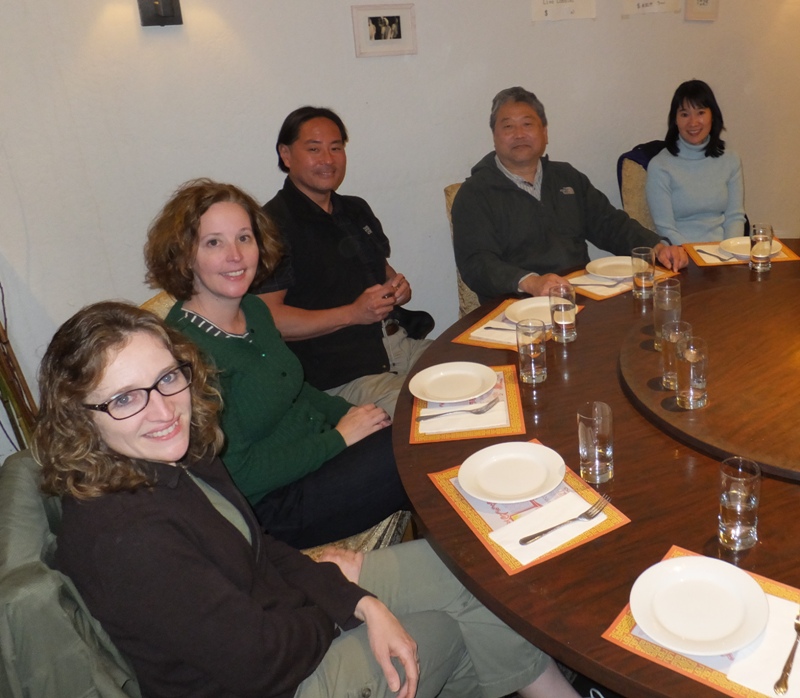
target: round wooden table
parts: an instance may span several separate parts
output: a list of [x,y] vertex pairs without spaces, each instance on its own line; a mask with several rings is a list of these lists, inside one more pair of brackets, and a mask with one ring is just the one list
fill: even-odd
[[[654,696],[706,698],[720,693],[618,646],[600,637],[626,605],[633,582],[645,569],[661,560],[672,545],[733,562],[742,568],[800,588],[800,488],[797,483],[775,474],[763,478],[759,517],[759,544],[739,555],[720,550],[716,540],[717,519],[718,459],[729,448],[712,434],[703,436],[673,427],[641,398],[643,385],[658,372],[651,367],[636,379],[621,380],[628,353],[637,349],[645,355],[652,322],[650,302],[638,302],[628,293],[602,301],[580,300],[586,307],[578,316],[578,339],[565,347],[548,343],[548,379],[535,390],[522,386],[527,433],[511,439],[536,439],[559,452],[577,473],[576,409],[586,400],[603,400],[612,406],[615,428],[615,478],[601,488],[632,522],[578,548],[512,576],[506,574],[430,481],[428,474],[459,464],[472,452],[510,438],[484,439],[409,445],[412,398],[405,387],[397,404],[393,437],[397,464],[422,532],[450,568],[479,599],[517,631],[557,659],[624,696],[635,698]],[[759,325],[737,334],[711,336],[710,410],[733,403],[711,426],[723,435],[765,429],[774,436],[791,433],[798,415],[794,408],[800,389],[800,372],[770,370],[769,356],[783,340],[779,333],[761,334]],[[773,312],[797,308],[797,294],[786,296],[800,278],[800,262],[774,263],[771,272],[759,278],[744,265],[699,268],[693,262],[680,274],[686,319],[713,301],[715,289],[729,302],[729,298],[769,297]],[[421,358],[415,371],[444,361],[461,360],[497,365],[516,363],[516,351],[457,345],[450,341],[491,310],[488,303],[447,329]],[[738,397],[733,383],[723,390],[725,361],[735,364],[758,356],[765,359],[766,394],[775,396],[756,409]],[[725,311],[736,322],[737,312],[728,304]],[[793,396],[790,412],[781,401]],[[788,241],[791,248],[800,251],[800,241]],[[800,343],[793,343],[794,357],[800,352]],[[658,360],[654,351],[644,361]],[[784,469],[794,478],[796,468]]]

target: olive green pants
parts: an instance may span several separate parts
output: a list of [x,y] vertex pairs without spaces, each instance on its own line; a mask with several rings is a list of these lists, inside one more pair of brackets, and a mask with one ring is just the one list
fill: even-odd
[[[494,698],[507,695],[535,680],[547,667],[548,657],[515,633],[478,602],[447,569],[425,541],[414,541],[367,553],[359,582],[362,587],[372,592],[390,608],[417,643],[420,666],[419,698],[447,697],[452,698]],[[362,626],[344,633],[333,642],[319,667],[298,688],[294,698],[391,698],[392,694],[369,646],[366,627]],[[404,673],[396,661],[401,677]]]

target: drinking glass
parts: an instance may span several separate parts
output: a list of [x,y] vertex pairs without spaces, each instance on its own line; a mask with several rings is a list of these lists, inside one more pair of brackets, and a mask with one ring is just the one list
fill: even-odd
[[516,333],[519,361],[520,380],[527,384],[537,384],[542,382],[547,378],[546,357],[546,350],[547,328],[543,321],[534,319],[523,319],[517,324]]
[[689,336],[679,340],[676,348],[677,364],[677,405],[684,409],[698,409],[706,406],[708,402],[707,385],[707,375],[708,361],[707,344],[705,340],[696,336]]
[[756,272],[763,272],[771,270],[771,253],[774,234],[772,226],[768,223],[755,223],[751,225],[750,234],[750,260],[749,265],[750,269]]
[[613,427],[611,407],[607,404],[597,401],[591,401],[584,404],[577,414],[580,468],[580,475],[587,483],[598,484],[606,482],[613,478]]
[[554,341],[561,343],[573,342],[577,338],[576,323],[576,299],[574,287],[570,284],[560,284],[550,288],[549,296],[553,336]]
[[662,384],[665,389],[674,391],[677,390],[677,345],[680,340],[691,336],[692,332],[692,327],[688,322],[682,321],[672,321],[664,324],[662,328]]
[[721,545],[727,549],[738,551],[752,547],[757,541],[757,515],[760,493],[760,466],[754,461],[737,456],[725,459],[720,466],[720,505],[718,519],[718,538]]
[[655,350],[661,351],[661,337],[663,325],[669,322],[680,320],[681,314],[681,290],[680,281],[676,278],[666,278],[655,281],[654,290],[653,311],[655,336],[654,341]]
[[655,271],[655,253],[653,248],[649,247],[636,247],[631,251],[632,269],[633,293],[634,298],[639,299],[647,299],[652,296]]

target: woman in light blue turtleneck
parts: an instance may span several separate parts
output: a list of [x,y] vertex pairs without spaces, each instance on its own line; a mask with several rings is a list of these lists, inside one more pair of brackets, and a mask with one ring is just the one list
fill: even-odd
[[745,234],[744,194],[741,161],[736,153],[725,150],[725,144],[720,135],[724,127],[721,111],[710,87],[701,80],[691,80],[680,84],[673,97],[669,114],[665,148],[649,162],[646,191],[648,203],[658,233],[676,244],[691,242],[716,241]]

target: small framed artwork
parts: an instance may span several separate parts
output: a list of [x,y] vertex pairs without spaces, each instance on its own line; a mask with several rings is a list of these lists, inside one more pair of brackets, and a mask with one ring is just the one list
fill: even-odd
[[685,7],[685,19],[697,21],[713,21],[717,19],[718,15],[719,0],[686,0]]
[[356,56],[361,57],[386,56],[417,53],[414,4],[404,4],[357,5],[351,6]]

